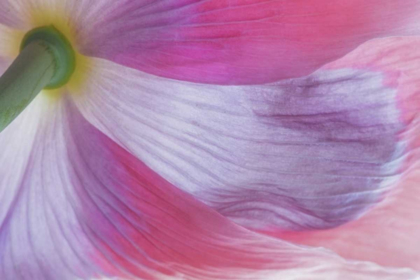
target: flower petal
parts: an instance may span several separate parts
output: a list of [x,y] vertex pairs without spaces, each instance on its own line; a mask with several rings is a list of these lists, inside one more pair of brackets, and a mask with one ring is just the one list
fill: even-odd
[[349,69],[320,71],[308,77],[259,86],[226,86],[202,85],[155,77],[102,60],[93,70],[89,86],[76,101],[87,119],[122,146],[134,154],[154,170],[176,186],[192,194],[221,213],[248,227],[258,229],[285,229],[298,230],[335,227],[358,217],[380,200],[399,178],[404,152],[404,143],[398,140],[399,133],[404,127],[396,102],[396,90],[384,85],[382,73]]
[[8,60],[6,60],[1,57],[0,58],[0,74],[4,73],[4,72],[7,68],[8,64],[9,65],[7,61]]
[[323,279],[370,279],[379,277],[383,279],[415,279],[418,275],[411,270],[382,268],[370,263],[346,262],[325,250],[300,247],[251,232],[239,227],[171,185],[88,123],[68,101],[47,100],[41,94],[19,118],[0,135],[0,143],[3,151],[0,155],[0,198],[0,278],[5,280],[26,279],[87,279],[91,277],[116,276],[131,279],[138,277],[142,279],[163,279],[165,275],[175,279],[294,279],[298,278]]
[[339,228],[326,231],[318,231],[303,233],[289,233],[279,234],[279,236],[300,243],[327,247],[332,249],[344,257],[377,262],[383,265],[411,267],[420,271],[420,221],[418,217],[420,212],[420,190],[419,186],[420,178],[419,154],[420,140],[420,95],[420,38],[390,38],[390,39],[374,41],[368,43],[342,59],[327,66],[331,69],[344,68],[375,69],[384,73],[387,84],[396,88],[400,97],[400,105],[403,109],[403,118],[409,127],[405,137],[412,151],[409,155],[407,162],[410,168],[404,179],[390,196],[381,204],[367,215],[361,219]]
[[5,280],[14,279],[69,279],[71,275],[80,278],[92,271],[89,265],[91,261],[89,255],[96,251],[83,232],[83,227],[78,220],[80,204],[76,191],[71,182],[71,173],[66,170],[72,168],[68,158],[65,145],[67,133],[61,123],[63,116],[50,108],[49,104],[39,97],[9,126],[0,135],[0,144],[2,151],[0,158],[0,264],[0,278]]
[[83,50],[86,54],[111,60],[153,74],[183,80],[199,82],[225,84],[253,84],[306,75],[312,72],[320,66],[345,54],[363,42],[375,37],[389,35],[419,33],[418,19],[420,8],[420,3],[416,0],[407,0],[403,3],[399,0],[343,0],[335,1],[325,0],[299,1],[223,0],[189,0],[151,1],[128,0],[113,9],[93,25],[85,27],[92,31],[85,34]]
[[420,190],[419,186],[420,178],[419,165],[416,170],[411,172],[403,182],[398,186],[397,191],[390,196],[386,200],[364,217],[357,221],[348,224],[338,228],[324,231],[300,232],[288,232],[275,234],[275,236],[300,244],[325,247],[330,249],[342,256],[347,258],[368,261],[373,261],[384,266],[403,267],[409,267],[413,269],[420,270],[420,242],[418,237],[420,233],[419,211],[420,199]]
[[12,26],[16,26],[18,21],[19,21],[17,15],[10,11],[13,11],[13,6],[11,2],[7,0],[5,1],[1,1],[0,4],[0,24],[7,24]]
[[[13,32],[13,29],[12,29],[7,26],[0,24],[0,43],[1,41],[0,48],[0,59],[4,64],[7,60],[11,60],[11,57],[15,57],[18,52],[18,50],[13,50],[16,44]],[[3,73],[3,71],[0,72]]]
[[400,0],[342,0],[338,1],[318,0],[309,1],[257,0],[171,0],[163,1],[141,0],[126,0],[122,1],[102,0],[93,1],[85,0],[2,0],[0,4],[0,22],[26,31],[40,24],[52,24],[61,29],[69,29],[75,38],[74,47],[86,55],[105,58],[150,73],[166,77],[198,82],[228,84],[253,84],[306,75],[323,65],[347,53],[365,41],[376,37],[396,35],[419,34],[420,26],[418,19],[420,4],[419,0],[406,0],[403,5]]

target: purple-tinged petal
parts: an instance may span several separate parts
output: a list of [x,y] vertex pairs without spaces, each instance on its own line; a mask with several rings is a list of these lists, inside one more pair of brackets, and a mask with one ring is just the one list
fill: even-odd
[[300,247],[248,231],[234,224],[169,183],[88,123],[70,102],[53,100],[41,95],[0,136],[2,151],[0,155],[0,198],[0,276],[1,280],[52,279],[83,279],[118,276],[127,279],[230,279],[294,279],[299,278],[322,279],[414,279],[419,276],[411,270],[382,268],[370,263],[346,262],[326,250]]
[[75,99],[87,119],[118,143],[134,154],[159,174],[176,186],[192,194],[224,215],[249,228],[271,230],[285,229],[292,230],[321,229],[334,227],[355,219],[377,203],[399,178],[405,149],[404,142],[398,140],[399,134],[405,127],[400,119],[401,113],[396,104],[396,90],[383,84],[382,72],[346,69],[323,70],[304,78],[257,86],[222,86],[197,84],[155,77],[102,60],[93,71],[89,86],[81,96]]
[[[81,278],[90,271],[90,265],[89,254],[94,253],[94,248],[86,237],[79,222],[77,209],[81,205],[76,196],[67,170],[69,163],[66,157],[65,137],[62,123],[62,115],[54,113],[44,101],[38,98],[8,127],[0,135],[0,146],[2,150],[0,160],[0,278],[5,280],[14,279],[69,279],[75,276]],[[78,250],[74,248],[83,248]]]
[[0,2],[0,24],[6,24],[12,26],[17,26],[19,22],[18,15],[12,12],[14,11],[14,10],[12,2],[7,0],[5,0]]
[[408,127],[403,136],[412,152],[408,154],[406,161],[408,171],[403,180],[384,201],[363,218],[342,227],[325,231],[317,231],[301,233],[296,232],[277,234],[281,237],[299,243],[330,248],[344,257],[362,260],[373,261],[382,265],[393,266],[405,266],[420,270],[420,221],[419,217],[420,209],[420,167],[419,163],[420,153],[420,93],[420,38],[405,39],[397,38],[391,38],[385,40],[371,41],[337,62],[328,65],[329,69],[345,68],[368,69],[383,72],[385,77],[384,83],[395,88],[398,92],[400,106],[403,112],[402,119]]
[[156,1],[152,0],[126,0],[119,3],[92,26],[82,26],[91,31],[84,33],[82,48],[85,54],[108,59],[156,75],[188,81],[223,84],[254,84],[307,75],[322,65],[345,54],[365,41],[377,37],[401,34],[418,34],[420,30],[419,22],[420,2],[416,0],[407,0],[403,3],[399,0],[311,0],[286,1],[282,0],[267,1],[255,0],[181,0]]

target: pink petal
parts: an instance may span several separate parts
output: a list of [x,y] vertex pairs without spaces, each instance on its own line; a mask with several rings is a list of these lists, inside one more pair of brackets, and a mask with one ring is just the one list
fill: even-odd
[[76,101],[86,118],[115,141],[127,149],[174,185],[191,194],[241,225],[251,228],[275,231],[279,229],[298,230],[335,227],[357,218],[381,200],[400,178],[405,148],[398,135],[406,126],[400,119],[401,113],[397,106],[396,90],[383,84],[383,73],[369,70],[323,70],[304,78],[257,86],[221,86],[196,84],[160,78],[102,60],[92,69],[90,84]]
[[281,237],[289,239],[299,243],[329,247],[344,257],[373,261],[383,265],[412,267],[420,271],[420,222],[419,218],[420,208],[420,190],[419,186],[420,178],[419,164],[420,128],[419,122],[420,102],[419,94],[420,90],[420,38],[405,39],[399,38],[391,38],[386,40],[373,41],[361,47],[355,52],[328,66],[328,68],[344,68],[375,69],[384,73],[386,78],[384,82],[389,85],[396,88],[400,97],[400,106],[404,110],[403,118],[410,128],[404,136],[407,143],[413,151],[409,156],[406,163],[410,168],[410,170],[393,194],[388,197],[384,202],[363,218],[340,228],[326,231],[318,231],[303,233],[292,233],[280,234]]
[[325,0],[299,1],[223,0],[172,0],[164,1],[142,0],[127,0],[98,20],[93,26],[82,27],[91,31],[84,34],[82,48],[85,54],[108,59],[150,73],[166,77],[197,82],[227,84],[250,84],[270,82],[309,74],[322,65],[345,54],[363,42],[375,37],[402,34],[418,34],[419,28],[418,19],[420,4],[417,0],[407,0],[403,3],[399,0],[343,0],[335,1]]
[[0,22],[27,31],[39,23],[34,18],[41,18],[42,24],[53,24],[60,28],[68,29],[73,33],[75,48],[87,55],[104,58],[147,72],[166,77],[199,82],[227,84],[251,84],[269,82],[308,74],[328,62],[342,56],[369,39],[384,36],[418,34],[420,30],[418,19],[420,4],[417,0],[406,0],[403,5],[400,0],[341,0],[337,1],[317,0],[308,1],[258,0],[167,0],[163,1],[145,0],[126,0],[122,1],[102,0],[2,0],[0,4]]
[[0,278],[5,280],[28,279],[83,279],[118,276],[127,279],[163,279],[165,275],[175,279],[286,279],[306,278],[311,279],[414,279],[419,276],[411,270],[382,268],[370,263],[347,262],[322,249],[313,249],[301,247],[250,232],[237,226],[170,184],[89,124],[70,103],[64,100],[51,102],[47,97],[40,95],[19,118],[0,135],[0,144],[3,149],[0,155],[0,244]]

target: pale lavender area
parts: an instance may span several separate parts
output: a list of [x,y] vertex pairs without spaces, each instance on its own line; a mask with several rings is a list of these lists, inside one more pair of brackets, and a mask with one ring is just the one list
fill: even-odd
[[[383,85],[382,73],[358,71],[350,69],[319,71],[308,77],[259,86],[221,86],[196,84],[158,78],[103,61],[101,67],[106,70],[92,74],[91,87],[76,102],[88,120],[180,189],[185,190],[221,213],[242,225],[261,230],[295,230],[320,229],[335,227],[357,218],[380,200],[398,178],[401,171],[399,167],[404,155],[404,144],[398,142],[398,134],[404,127],[399,120],[400,114],[395,103],[396,91]],[[117,79],[119,83],[110,82],[111,78]]]
[[364,262],[347,262],[331,252],[322,249],[301,247],[249,231],[235,224],[187,194],[168,183],[131,154],[117,145],[87,122],[66,98],[54,103],[40,95],[0,136],[0,146],[4,149],[0,155],[0,260],[0,280],[53,280],[100,279],[105,275],[122,279],[288,279],[299,277],[329,279],[336,277],[343,279],[363,279],[384,278],[392,280],[415,278],[416,272],[405,269],[390,269]]

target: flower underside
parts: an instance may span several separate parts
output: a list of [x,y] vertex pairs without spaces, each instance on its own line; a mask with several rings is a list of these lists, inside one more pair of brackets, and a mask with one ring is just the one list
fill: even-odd
[[69,82],[75,70],[76,62],[76,56],[72,46],[65,36],[52,25],[35,28],[28,32],[24,37],[21,43],[19,55],[0,79],[0,132],[14,120],[29,104],[37,95],[42,89],[55,89],[60,88]]
[[48,51],[53,58],[54,62],[54,75],[45,87],[47,89],[54,89],[59,88],[66,84],[70,79],[75,69],[76,60],[75,57],[75,53],[70,43],[67,39],[61,32],[51,25],[52,26],[46,26],[33,29],[26,34],[21,44],[21,51],[31,43],[40,43],[45,45]]
[[255,0],[136,0],[132,1],[88,0],[0,0],[0,75],[0,159],[0,280],[87,279],[219,279],[413,279],[419,275],[420,256],[416,236],[420,236],[418,173],[410,186],[406,181],[418,159],[420,127],[418,119],[419,101],[420,38],[395,37],[420,33],[418,0],[366,0],[310,1]]

